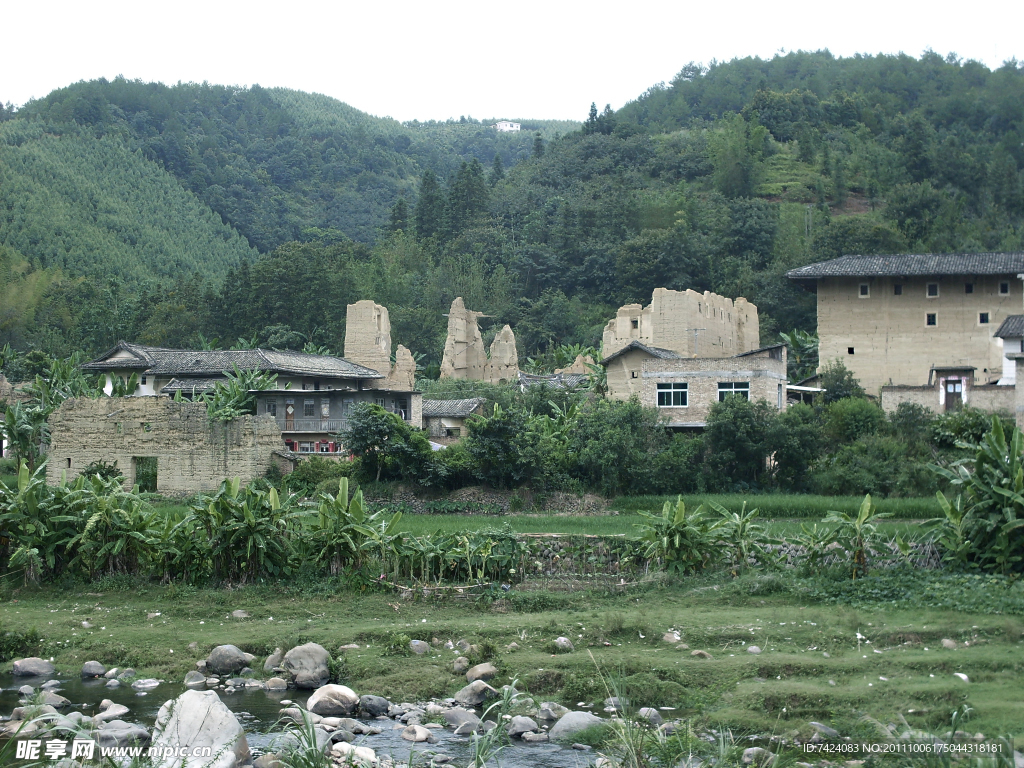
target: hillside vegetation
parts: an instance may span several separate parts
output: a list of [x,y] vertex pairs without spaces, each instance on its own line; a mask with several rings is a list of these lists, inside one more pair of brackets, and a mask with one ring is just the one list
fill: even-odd
[[[1024,233],[1024,70],[1013,61],[992,72],[981,64],[938,55],[833,57],[825,51],[684,67],[672,83],[656,85],[619,111],[592,109],[582,126],[524,121],[523,133],[503,135],[470,119],[428,124],[371,117],[333,99],[286,90],[196,85],[167,86],[125,81],[78,83],[23,107],[11,124],[63,138],[86,136],[121,146],[175,177],[181,187],[215,211],[263,254],[255,262],[242,257],[222,281],[218,269],[200,268],[200,277],[153,263],[146,295],[112,289],[106,301],[118,309],[109,334],[174,345],[199,344],[199,334],[230,344],[240,337],[278,346],[317,344],[341,351],[345,302],[369,297],[390,307],[394,336],[429,363],[439,362],[448,306],[455,296],[516,330],[522,355],[547,366],[560,345],[598,345],[602,323],[621,302],[648,301],[653,287],[710,290],[758,304],[764,341],[775,340],[780,330],[814,329],[814,297],[783,278],[787,269],[846,253],[1021,250]],[[58,314],[67,343],[93,351],[104,345],[82,316],[94,302],[95,285],[44,291],[34,329],[19,343],[45,346]],[[39,266],[62,264],[70,276],[97,273],[98,268],[43,258],[57,238],[26,219],[4,240]],[[66,310],[42,312],[55,295]]]

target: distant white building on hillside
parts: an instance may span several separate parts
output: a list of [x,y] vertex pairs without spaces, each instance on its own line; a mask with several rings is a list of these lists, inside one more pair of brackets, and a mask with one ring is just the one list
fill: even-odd
[[521,124],[519,123],[503,120],[504,121],[499,121],[492,126],[499,132],[517,132],[521,130]]

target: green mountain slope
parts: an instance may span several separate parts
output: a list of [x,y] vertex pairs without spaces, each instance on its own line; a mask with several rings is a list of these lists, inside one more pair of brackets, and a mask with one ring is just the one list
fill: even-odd
[[[167,169],[262,252],[303,237],[306,229],[337,230],[355,241],[372,242],[398,198],[413,195],[415,180],[426,167],[445,177],[458,168],[462,161],[474,157],[489,165],[497,153],[508,166],[529,155],[533,142],[532,133],[502,134],[478,123],[402,124],[391,119],[369,116],[333,98],[283,89],[241,89],[205,84],[180,84],[174,87],[121,79],[80,82],[26,105],[17,116],[39,119],[52,134],[74,133],[84,127],[97,136],[115,135]],[[526,123],[549,137],[573,123],[543,122]]]
[[0,243],[19,251],[40,266],[69,274],[101,278],[115,277],[126,282],[173,278],[198,272],[216,280],[240,260],[251,260],[256,254],[239,235],[156,164],[129,150],[123,141],[112,136],[97,138],[81,133],[56,136],[45,133],[41,124],[21,120],[0,124]]

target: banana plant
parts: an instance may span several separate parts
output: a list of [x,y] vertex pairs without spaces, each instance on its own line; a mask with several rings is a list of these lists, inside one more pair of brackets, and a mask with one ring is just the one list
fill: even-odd
[[717,532],[722,522],[710,520],[703,504],[694,510],[688,512],[680,495],[675,505],[667,501],[664,505],[660,516],[648,511],[640,511],[640,515],[650,521],[637,525],[640,540],[647,543],[645,556],[650,559],[659,559],[664,562],[667,570],[677,574],[700,570],[716,560],[720,546]]
[[751,558],[764,560],[769,552],[766,546],[782,543],[767,536],[767,529],[757,521],[760,515],[758,508],[747,511],[745,501],[739,513],[733,512],[714,502],[708,502],[709,506],[721,516],[718,526],[720,540],[726,551],[733,575],[738,575],[740,571],[748,567]]
[[856,515],[830,510],[823,522],[836,524],[836,528],[834,533],[835,539],[850,555],[853,562],[853,579],[866,574],[868,569],[867,553],[880,542],[876,522],[882,519],[890,517],[891,513],[878,513],[876,508],[872,505],[870,493],[863,500]]

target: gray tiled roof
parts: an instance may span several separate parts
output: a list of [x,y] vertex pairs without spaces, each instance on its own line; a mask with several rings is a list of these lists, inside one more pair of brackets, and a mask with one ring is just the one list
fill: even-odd
[[847,255],[827,261],[812,264],[788,271],[785,276],[795,280],[810,280],[828,277],[915,276],[944,275],[1015,275],[1024,271],[1024,253],[1011,253],[871,255]]
[[752,355],[772,350],[780,349],[785,346],[782,342],[777,344],[769,345],[738,354],[733,356],[738,358]]
[[635,340],[621,349],[600,361],[603,366],[615,358],[633,350],[638,350],[646,353],[653,357],[660,359],[680,359],[685,356],[671,350],[646,345],[639,341]]
[[519,379],[522,388],[539,385],[545,385],[549,387],[561,389],[573,389],[586,385],[589,379],[589,374],[576,373],[532,374],[520,372]]
[[423,400],[422,407],[422,418],[453,417],[466,417],[475,411],[482,404],[486,402],[485,398],[471,398],[467,399],[437,400]]
[[196,378],[192,379],[184,378],[173,378],[168,384],[161,388],[161,393],[168,393],[172,394],[179,390],[187,394],[193,392],[201,393],[213,390],[217,383],[222,383],[226,380],[223,378]]
[[[218,376],[237,367],[242,370],[255,370],[283,374],[343,378],[377,379],[386,377],[379,372],[338,357],[315,355],[298,352],[257,349],[245,350],[178,350],[146,346],[121,342],[96,360],[81,366],[86,370],[137,369],[153,375],[185,376],[191,378]],[[128,352],[131,358],[110,359],[114,354],[121,351]]]
[[1024,315],[1009,315],[1003,322],[998,329],[993,335],[999,338],[1024,338]]

